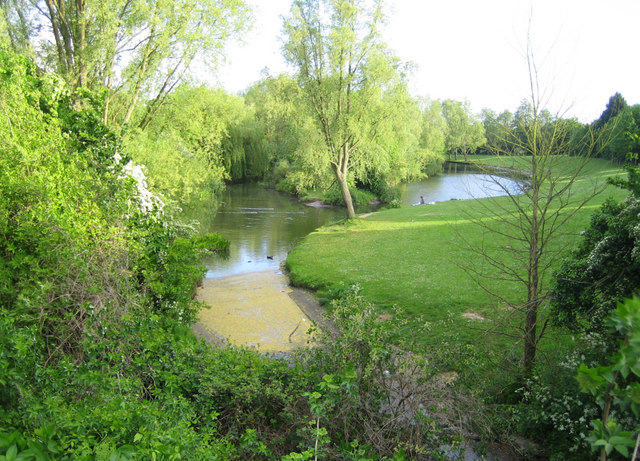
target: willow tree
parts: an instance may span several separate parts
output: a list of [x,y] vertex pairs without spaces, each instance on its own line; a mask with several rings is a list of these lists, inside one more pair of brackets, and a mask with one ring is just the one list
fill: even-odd
[[[140,123],[146,125],[166,96],[175,87],[197,59],[215,60],[227,39],[245,29],[248,10],[243,0],[29,0],[8,0],[2,2],[6,32],[13,42],[29,40],[38,53],[38,60],[41,65],[52,68],[65,77],[71,87],[108,88],[104,120],[122,124],[129,122],[136,106],[143,99],[150,101]],[[117,113],[109,114],[111,104],[117,102]],[[26,45],[15,42],[15,48]]]
[[442,105],[442,114],[446,122],[445,139],[445,144],[448,156],[450,161],[452,152],[456,161],[458,158],[458,154],[462,154],[466,162],[469,152],[474,152],[482,145],[486,142],[484,128],[483,124],[472,113],[469,104],[453,100],[445,100]]
[[385,129],[383,125],[388,118],[391,106],[384,103],[384,93],[387,88],[397,86],[399,77],[396,60],[385,50],[378,29],[383,20],[381,0],[294,0],[290,15],[285,21],[285,58],[297,71],[297,79],[324,141],[323,148],[326,152],[347,210],[347,217],[351,219],[356,217],[349,187],[350,171],[354,165],[374,164],[381,152],[375,141]]

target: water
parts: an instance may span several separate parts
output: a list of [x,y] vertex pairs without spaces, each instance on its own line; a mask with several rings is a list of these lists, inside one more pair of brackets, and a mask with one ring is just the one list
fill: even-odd
[[345,212],[340,208],[311,208],[281,193],[253,184],[229,185],[225,192],[220,206],[207,231],[219,233],[231,242],[229,256],[227,260],[214,256],[205,261],[207,268],[206,278],[217,278],[278,268],[299,240],[317,228],[332,221],[336,221],[345,217]]
[[[212,220],[204,209],[200,221],[206,224],[204,230],[221,234],[231,242],[229,256],[226,260],[214,255],[206,260],[207,278],[218,278],[273,269],[277,270],[298,241],[320,226],[346,217],[342,208],[311,208],[284,194],[253,184],[229,185],[221,200],[221,204]],[[468,173],[455,173],[431,177],[425,180],[403,186],[402,205],[407,206],[419,203],[421,194],[427,203],[456,199],[465,199],[504,195],[504,189],[495,184],[495,177],[483,174]],[[508,191],[517,192],[520,186],[511,179],[501,178],[500,182]]]
[[422,195],[426,203],[453,200],[461,200],[506,195],[507,191],[516,194],[520,192],[521,186],[518,182],[512,179],[479,173],[450,173],[431,177],[424,180],[401,186],[402,194],[401,202],[404,207],[419,204]]

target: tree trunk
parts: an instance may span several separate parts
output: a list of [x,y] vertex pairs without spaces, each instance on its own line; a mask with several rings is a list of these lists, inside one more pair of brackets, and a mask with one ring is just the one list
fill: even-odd
[[351,195],[348,185],[348,171],[349,159],[351,151],[351,147],[349,142],[345,141],[341,148],[339,149],[337,157],[338,157],[338,161],[333,164],[336,179],[341,191],[341,194],[347,210],[347,219],[355,219],[355,212]]
[[537,324],[538,304],[538,300],[533,300],[527,305],[526,312],[524,342],[524,371],[526,376],[530,376],[533,370],[535,363],[535,359],[537,346],[536,342],[537,336]]
[[353,219],[356,217],[352,199],[348,186],[347,175],[342,173],[339,169],[335,169],[336,179],[341,191],[341,194],[347,210],[347,219]]
[[74,46],[77,50],[77,55],[75,61],[77,65],[77,85],[80,87],[86,87],[88,82],[87,58],[86,49],[86,6],[86,2],[82,0],[76,0],[77,16],[77,21],[78,21]]
[[537,322],[539,301],[538,296],[539,286],[539,253],[537,237],[538,231],[537,226],[537,222],[533,222],[532,239],[530,250],[530,265],[528,269],[528,290],[525,320],[524,343],[524,371],[527,376],[531,375],[534,366],[537,346]]
[[[531,196],[532,212],[530,221],[529,240],[529,261],[527,270],[528,274],[527,299],[525,322],[524,343],[524,371],[527,376],[531,375],[534,366],[537,346],[537,323],[539,300],[539,273],[540,251],[538,238],[541,224],[540,220],[539,207],[541,179],[538,176],[538,172],[537,153],[534,146],[534,151],[532,154],[531,174],[532,172],[532,187]],[[534,132],[534,144],[536,141],[536,132]]]

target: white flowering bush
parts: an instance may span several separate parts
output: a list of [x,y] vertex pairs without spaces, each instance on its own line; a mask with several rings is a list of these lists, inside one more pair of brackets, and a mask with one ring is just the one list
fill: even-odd
[[607,342],[603,335],[596,333],[588,333],[575,338],[575,346],[553,370],[545,375],[535,375],[526,381],[518,391],[522,398],[521,404],[517,409],[515,417],[521,433],[535,439],[544,434],[545,447],[552,458],[567,460],[582,460],[591,458],[591,449],[588,440],[591,421],[599,416],[600,410],[596,399],[592,396],[581,393],[575,377],[575,371],[582,362],[595,366],[603,351],[607,350]]

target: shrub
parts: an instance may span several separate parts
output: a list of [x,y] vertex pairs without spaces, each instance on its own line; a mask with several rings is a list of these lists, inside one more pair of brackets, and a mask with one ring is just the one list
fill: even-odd
[[637,195],[638,172],[636,167],[628,166],[629,181],[615,181],[616,184],[628,189],[632,192],[623,203],[617,203],[611,200],[604,203],[599,211],[593,215],[588,229],[583,233],[582,240],[577,250],[564,261],[555,278],[553,312],[555,321],[574,330],[606,331],[605,320],[608,315],[623,298],[630,297],[640,284],[640,199]]
[[301,352],[299,358],[314,384],[314,389],[304,394],[309,406],[308,414],[309,422],[299,433],[303,439],[298,454],[303,459],[310,454],[318,454],[333,459],[364,459],[352,455],[358,451],[365,458],[375,456],[393,456],[403,452],[407,457],[435,456],[443,450],[445,445],[457,446],[475,418],[481,413],[480,407],[460,393],[433,368],[426,357],[391,345],[403,323],[398,311],[388,318],[379,318],[372,305],[359,296],[357,287],[351,287],[344,297],[331,303],[331,319],[338,331],[326,330],[320,334],[317,347]]
[[583,392],[587,392],[595,396],[602,411],[600,418],[591,420],[593,428],[588,439],[594,450],[600,451],[600,459],[604,461],[616,451],[626,459],[630,457],[630,449],[634,447],[635,459],[640,443],[640,298],[635,297],[619,304],[607,321],[608,326],[622,338],[616,351],[608,360],[608,364],[591,367],[583,363],[579,366],[577,379]]

